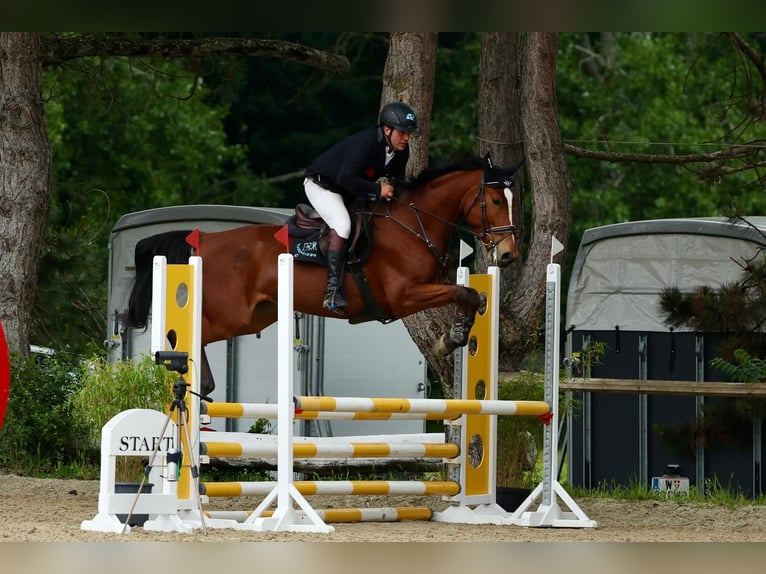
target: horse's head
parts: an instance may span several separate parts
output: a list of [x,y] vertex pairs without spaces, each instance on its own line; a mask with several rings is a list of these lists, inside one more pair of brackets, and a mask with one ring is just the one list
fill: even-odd
[[513,221],[513,211],[520,206],[520,194],[514,191],[513,176],[522,164],[520,163],[509,169],[497,168],[492,163],[488,153],[483,159],[483,175],[481,185],[472,200],[465,215],[466,219],[487,250],[491,265],[507,266],[519,256],[518,239]]

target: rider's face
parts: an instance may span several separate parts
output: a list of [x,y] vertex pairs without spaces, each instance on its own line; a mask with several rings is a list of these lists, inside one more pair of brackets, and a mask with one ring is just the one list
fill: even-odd
[[395,151],[403,151],[407,146],[409,142],[411,133],[407,132],[397,129],[386,128],[389,132],[389,137],[390,143],[392,147]]

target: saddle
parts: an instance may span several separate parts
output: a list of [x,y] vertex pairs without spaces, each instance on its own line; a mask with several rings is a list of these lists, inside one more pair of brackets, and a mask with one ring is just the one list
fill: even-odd
[[[375,320],[385,324],[397,319],[383,310],[377,302],[367,280],[363,267],[369,256],[372,244],[372,235],[371,214],[364,210],[363,200],[359,207],[353,206],[349,209],[352,225],[351,234],[348,241],[344,266],[344,273],[351,273],[355,283],[365,303],[364,310],[348,318],[350,324],[354,324]],[[326,265],[329,227],[312,207],[306,204],[297,204],[294,214],[286,221],[289,249],[295,260]]]
[[[310,205],[301,203],[296,206],[294,215],[290,216],[287,221],[290,253],[294,256],[296,261],[306,261],[326,265],[326,260],[329,226],[322,220],[320,216]],[[372,227],[369,213],[356,209],[350,211],[352,227],[346,250],[346,263],[364,263],[368,258],[372,242]]]

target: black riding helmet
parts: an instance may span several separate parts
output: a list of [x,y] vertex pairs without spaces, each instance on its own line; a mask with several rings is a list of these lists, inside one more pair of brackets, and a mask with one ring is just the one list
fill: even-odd
[[411,132],[417,130],[417,117],[414,109],[410,106],[402,102],[394,102],[386,105],[382,108],[379,118],[379,124],[400,130],[406,132]]

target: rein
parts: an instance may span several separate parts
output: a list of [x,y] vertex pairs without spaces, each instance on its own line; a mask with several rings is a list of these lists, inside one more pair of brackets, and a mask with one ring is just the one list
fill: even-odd
[[[492,239],[492,234],[507,234],[511,236],[515,234],[515,225],[510,225],[491,228],[488,224],[486,213],[486,199],[485,186],[489,185],[482,179],[479,189],[473,197],[465,213],[469,213],[478,199],[481,199],[482,234],[477,234],[471,228],[455,223],[421,208],[411,202],[407,203],[394,196],[393,200],[405,205],[414,213],[418,224],[419,230],[411,226],[395,216],[392,212],[391,202],[388,203],[385,213],[380,213],[376,211],[371,211],[367,213],[373,216],[384,217],[391,220],[423,242],[432,253],[440,267],[441,273],[445,273],[448,267],[448,253],[433,242],[428,236],[421,214],[437,220],[453,228],[453,232],[460,230],[471,235],[489,249],[494,249],[498,245]],[[486,242],[485,238],[490,238]],[[376,206],[380,204],[380,200]]]

